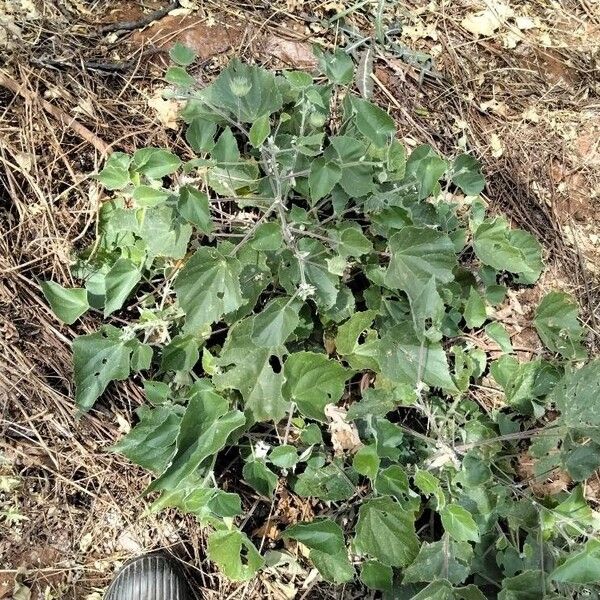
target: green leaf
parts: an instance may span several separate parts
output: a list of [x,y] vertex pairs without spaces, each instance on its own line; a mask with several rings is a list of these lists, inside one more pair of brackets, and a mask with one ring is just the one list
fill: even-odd
[[227,412],[227,404],[222,398],[212,391],[205,391],[192,396],[182,420],[177,442],[177,451],[167,469],[147,488],[146,493],[157,490],[169,490],[174,488],[178,483],[197,469],[203,461],[220,451],[225,445],[231,433],[245,424],[246,419],[240,411],[234,410]]
[[254,121],[249,131],[249,141],[255,148],[259,148],[265,141],[271,132],[270,121],[268,115],[263,115]]
[[440,512],[442,524],[446,532],[456,541],[471,541],[478,542],[480,537],[479,529],[469,512],[464,508],[457,504],[451,504],[444,507]]
[[67,324],[72,324],[89,309],[87,293],[86,289],[78,288],[65,288],[57,283],[50,281],[44,281],[40,283],[44,295],[55,315],[63,322]]
[[173,338],[169,344],[165,346],[162,353],[161,366],[161,371],[190,371],[199,360],[198,342],[192,335],[178,335]]
[[261,68],[244,64],[236,58],[231,60],[212,85],[205,90],[205,96],[210,106],[214,106],[226,111],[231,117],[243,123],[254,123],[258,118],[274,113],[282,107],[282,98],[273,74]]
[[240,161],[240,153],[237,141],[230,127],[225,127],[219,137],[212,151],[212,158],[219,162],[234,163]]
[[583,359],[587,355],[581,342],[584,335],[584,330],[578,319],[579,312],[577,303],[571,295],[561,292],[550,292],[543,298],[536,311],[533,322],[538,334],[547,348],[553,352],[557,352],[567,359]]
[[242,473],[245,481],[260,494],[271,499],[277,486],[278,479],[277,475],[269,469],[263,460],[257,459],[255,460],[250,460],[244,464]]
[[345,550],[344,536],[341,527],[329,518],[320,518],[310,522],[304,522],[295,524],[287,528],[282,534],[282,538],[290,538],[302,543],[309,548],[329,554],[336,554]]
[[497,322],[492,322],[485,327],[485,333],[500,346],[501,350],[506,353],[512,353],[513,349],[510,337],[503,325]]
[[180,305],[186,315],[186,330],[198,329],[205,325],[220,320],[224,314],[230,313],[240,307],[243,303],[239,280],[241,269],[239,261],[233,257],[222,254],[217,248],[207,247],[200,247],[188,261],[175,279],[174,286]]
[[438,283],[450,283],[454,278],[453,271],[457,263],[452,242],[447,234],[427,228],[421,228],[409,226],[403,228],[392,236],[389,241],[391,256],[390,262],[385,277],[385,284],[392,289],[397,288],[408,292],[413,289],[415,282],[419,282],[424,286],[432,276]]
[[439,511],[445,507],[446,503],[446,499],[439,481],[433,474],[428,471],[418,468],[417,468],[413,478],[415,486],[427,497],[433,496],[436,500],[436,510]]
[[476,159],[469,155],[461,154],[454,161],[452,168],[451,176],[452,182],[460,188],[465,195],[472,196],[479,195],[483,190],[485,186],[485,181],[481,171],[481,164]]
[[375,446],[362,446],[354,455],[352,464],[354,469],[360,474],[367,477],[372,480],[374,480],[379,470],[380,460]]
[[359,198],[364,196],[373,191],[374,187],[373,178],[373,167],[367,164],[362,164],[366,155],[367,149],[364,143],[359,140],[349,136],[335,136],[330,138],[330,146],[325,153],[326,160],[337,160],[342,170],[342,174],[339,182],[344,191],[352,198]]
[[374,487],[378,494],[392,496],[401,501],[409,491],[409,485],[408,478],[404,470],[398,465],[392,465],[378,472]]
[[143,210],[142,221],[140,228],[140,235],[146,244],[148,259],[150,261],[159,256],[180,259],[185,256],[193,228],[187,223],[178,222],[175,208],[164,204]]
[[251,338],[252,330],[252,322],[249,318],[235,324],[230,330],[217,364],[223,368],[228,368],[224,372],[213,377],[213,382],[218,389],[236,389],[240,391],[244,400],[246,410],[250,410],[257,421],[280,421],[287,412],[289,404],[283,397],[282,392],[283,376],[281,372],[275,373],[271,364],[271,357],[280,362],[283,350],[279,349],[257,347]]
[[343,222],[336,228],[329,229],[328,233],[337,244],[336,250],[342,258],[353,257],[359,257],[373,251],[373,244],[363,233],[360,227],[353,223]]
[[99,173],[97,177],[104,187],[109,190],[113,190],[122,189],[130,183],[130,178],[129,169],[131,162],[131,157],[125,153],[117,152],[113,152],[106,162],[104,167]]
[[354,64],[350,56],[340,49],[336,49],[333,53],[324,52],[317,46],[313,46],[313,51],[318,62],[320,71],[327,76],[329,80],[333,83],[344,85],[350,84],[353,80]]
[[362,554],[368,554],[384,564],[393,567],[407,567],[417,555],[419,547],[419,541],[416,535],[414,526],[415,518],[414,513],[405,509],[397,502],[389,497],[381,497],[364,502],[359,509],[359,514],[354,541],[355,550]]
[[110,382],[116,380],[124,380],[129,376],[131,347],[121,337],[121,332],[114,327],[106,326],[102,331],[87,335],[77,337],[73,342],[74,377],[76,388],[76,402],[79,408],[84,412],[88,411],[102,394]]
[[275,222],[267,222],[258,226],[254,235],[249,245],[254,249],[260,251],[275,251],[281,248],[283,241],[282,231],[279,223]]
[[420,200],[430,196],[434,192],[439,180],[444,174],[448,166],[446,162],[437,155],[429,145],[420,145],[411,152],[406,164],[405,177],[408,179],[414,179],[416,183]]
[[309,465],[299,477],[294,487],[295,493],[302,497],[315,497],[322,500],[335,502],[339,501],[346,500],[353,496],[356,490],[354,485],[345,472],[335,461],[322,467],[313,467]]
[[430,543],[425,542],[421,547],[417,556],[413,563],[404,570],[403,583],[429,582],[444,579],[456,585],[464,582],[470,573],[470,567],[473,556],[473,548],[468,542],[457,542],[445,536],[442,540]]
[[420,340],[424,338],[436,342],[442,340],[442,321],[445,315],[445,308],[443,300],[437,291],[435,277],[431,276],[425,284],[421,285],[416,281],[413,289],[407,293],[410,303],[415,331]]
[[339,584],[347,583],[353,579],[355,574],[352,566],[349,560],[346,548],[335,554],[324,553],[317,550],[310,550],[309,557],[323,578],[325,580],[332,583]]
[[345,382],[352,374],[336,361],[328,359],[326,355],[312,352],[298,352],[289,355],[284,365],[284,379],[283,393],[285,398],[296,403],[301,413],[305,416],[316,420],[325,421],[324,409],[327,404],[337,403],[343,394]]
[[243,514],[240,496],[235,493],[227,493],[217,489],[208,503],[208,507],[212,512],[221,517],[234,517]]
[[204,193],[188,185],[180,187],[177,208],[180,215],[195,226],[204,233],[212,233],[213,225],[210,215],[209,200],[208,196]]
[[483,263],[501,271],[506,271],[519,274],[521,283],[534,283],[539,277],[543,268],[541,257],[541,246],[533,236],[525,231],[510,229],[504,218],[498,217],[491,220],[485,220],[476,230],[474,236],[473,247],[477,256]]
[[164,405],[154,408],[142,406],[136,411],[139,421],[127,434],[111,447],[111,451],[121,453],[133,462],[157,474],[164,470],[175,451],[175,444],[181,421],[180,411],[172,405]]
[[371,589],[385,591],[391,591],[393,583],[393,572],[392,568],[375,560],[370,560],[365,562],[361,565],[360,578],[361,582],[369,588]]
[[170,196],[170,192],[161,188],[155,188],[151,186],[144,185],[136,186],[133,191],[132,198],[135,200],[138,207],[153,207],[164,202]]
[[224,575],[234,581],[248,581],[262,568],[264,561],[252,543],[245,534],[236,529],[230,530],[217,530],[210,534],[207,543],[207,551],[209,559],[215,562]]
[[546,574],[538,570],[526,571],[515,576],[506,578],[502,581],[502,589],[497,595],[498,600],[537,600],[548,597],[549,587],[549,583]]
[[481,327],[487,318],[487,315],[485,303],[480,293],[473,287],[471,286],[468,299],[465,305],[464,314],[465,322],[470,329],[475,329]]
[[600,412],[597,407],[598,391],[600,387],[600,360],[593,360],[580,369],[566,375],[555,387],[550,398],[561,412],[562,420],[568,427],[574,428],[591,426],[595,427],[600,425]]
[[341,355],[352,355],[360,349],[359,338],[365,331],[370,328],[377,314],[373,309],[361,312],[357,312],[348,320],[338,327],[335,343],[337,352]]
[[284,297],[271,300],[262,311],[253,318],[252,340],[257,346],[266,348],[277,347],[283,345],[299,324],[299,312],[303,303],[298,299]]
[[171,174],[178,170],[181,164],[179,157],[169,151],[159,148],[150,147],[143,148],[135,152],[132,161],[132,168],[137,172],[151,179],[158,179]]
[[342,175],[342,170],[339,165],[332,161],[328,160],[324,157],[318,157],[311,163],[308,181],[309,182],[310,198],[313,203],[328,195],[340,180]]
[[591,539],[586,544],[582,551],[576,552],[566,558],[566,560],[552,571],[549,576],[553,580],[561,583],[576,584],[591,584],[600,582],[600,542],[596,540]]
[[290,445],[283,445],[273,448],[269,455],[269,460],[278,467],[288,469],[294,467],[298,461],[298,453],[295,447]]
[[133,348],[130,360],[130,371],[135,372],[149,369],[151,366],[153,355],[153,349],[149,344],[137,343]]
[[172,61],[182,66],[187,66],[193,63],[196,58],[197,54],[193,49],[186,46],[179,42],[177,42],[169,49],[169,55]]
[[191,87],[196,84],[196,80],[190,75],[188,73],[185,68],[178,66],[173,66],[168,68],[165,74],[165,80],[169,83],[175,86],[186,89]]
[[382,147],[386,145],[395,134],[396,128],[393,120],[388,113],[377,106],[368,101],[354,96],[350,96],[350,102],[356,114],[356,125],[361,134],[371,141],[376,147]]
[[419,339],[410,323],[406,323],[388,329],[382,337],[377,358],[383,375],[393,382],[415,386],[421,381],[431,386],[442,388],[450,393],[454,393],[458,391],[451,376],[446,355],[440,344]]
[[132,291],[140,281],[141,275],[139,268],[131,260],[124,258],[119,258],[106,275],[105,282],[106,289],[105,294],[104,316],[106,317],[115,311],[120,309]]
[[185,137],[187,141],[190,145],[194,152],[199,153],[209,152],[214,148],[215,144],[214,137],[217,130],[217,124],[208,120],[198,117],[191,120],[190,124],[186,130]]

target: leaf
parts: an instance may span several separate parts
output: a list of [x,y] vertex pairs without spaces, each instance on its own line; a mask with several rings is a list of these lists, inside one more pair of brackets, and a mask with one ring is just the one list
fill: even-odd
[[111,451],[119,452],[135,463],[158,474],[164,470],[175,451],[175,444],[181,421],[181,416],[177,408],[172,405],[165,405],[154,408],[142,406],[136,411],[139,421],[127,434],[111,447]]
[[150,147],[143,148],[135,152],[132,159],[132,168],[137,172],[151,179],[158,179],[171,174],[178,170],[181,164],[181,160],[176,155],[169,151],[159,148]]
[[281,248],[283,241],[283,237],[280,224],[276,222],[267,222],[258,226],[254,235],[250,242],[250,246],[254,249],[260,251],[275,251]]
[[178,335],[173,338],[169,344],[165,346],[162,353],[161,368],[162,371],[190,371],[199,360],[199,356],[198,343],[194,337],[190,335]]
[[389,243],[391,258],[385,277],[385,284],[392,289],[397,288],[408,292],[412,290],[415,282],[419,282],[423,285],[429,281],[430,277],[434,277],[437,282],[448,283],[454,279],[453,271],[457,263],[452,242],[447,234],[427,228],[410,227],[404,227],[390,238]]
[[497,322],[492,322],[485,327],[485,333],[494,341],[498,344],[503,352],[512,353],[513,349],[510,337],[503,325]]
[[350,56],[340,49],[335,49],[334,53],[324,52],[317,46],[313,46],[313,51],[318,61],[319,67],[322,73],[325,74],[332,83],[344,85],[351,83],[353,78],[354,66],[353,62]]
[[565,561],[551,572],[549,576],[553,581],[570,584],[592,584],[600,581],[600,543],[596,540],[590,539],[586,544],[583,550],[574,553],[567,557]]
[[263,460],[258,459],[256,460],[250,460],[244,464],[242,473],[245,481],[260,494],[271,499],[277,486],[278,478],[276,474],[268,468]]
[[378,494],[383,495],[391,496],[401,501],[409,491],[409,485],[408,478],[404,470],[398,465],[392,465],[378,472],[374,487]]
[[373,143],[376,147],[382,147],[386,145],[395,134],[396,128],[393,120],[388,113],[370,102],[350,95],[350,102],[356,114],[356,125],[360,133]]
[[445,536],[442,540],[430,543],[425,542],[421,547],[416,558],[404,571],[403,583],[429,582],[444,579],[456,585],[464,582],[470,573],[470,567],[473,556],[473,548],[468,542],[457,542]]
[[460,188],[465,195],[472,196],[479,195],[483,190],[485,186],[485,181],[481,172],[481,165],[476,159],[469,155],[461,154],[453,161],[451,176],[452,182]]
[[577,303],[571,295],[561,292],[550,292],[543,298],[536,311],[533,323],[538,334],[547,348],[553,352],[557,352],[567,359],[583,359],[587,355],[581,342],[584,335],[584,330],[578,319],[579,312]]
[[243,514],[240,496],[235,493],[227,493],[217,489],[208,503],[208,507],[215,515],[222,517],[234,517]]
[[227,412],[227,404],[222,398],[212,391],[205,391],[192,396],[182,420],[177,442],[177,451],[169,465],[159,478],[152,482],[148,487],[145,493],[157,490],[171,490],[183,479],[194,472],[204,460],[220,451],[225,445],[231,433],[245,424],[246,420],[244,416],[240,411],[234,410]]
[[359,257],[373,251],[373,243],[365,236],[360,227],[352,223],[347,222],[343,222],[335,228],[329,229],[328,233],[331,238],[337,242],[337,251],[342,258],[353,257]]
[[538,279],[543,267],[541,259],[541,246],[530,234],[521,230],[511,230],[504,218],[497,217],[491,220],[486,220],[475,230],[473,247],[477,256],[483,263],[492,267],[497,270],[520,274],[524,283],[533,283]]
[[130,370],[133,372],[150,369],[153,356],[153,349],[150,345],[141,343],[136,343],[133,348],[130,360]]
[[87,293],[86,289],[78,288],[64,288],[60,284],[50,281],[44,281],[40,283],[42,291],[52,310],[57,317],[63,322],[67,324],[72,324],[89,309]]
[[223,368],[228,368],[222,374],[213,376],[213,382],[218,389],[236,389],[240,391],[244,400],[246,410],[250,410],[257,421],[280,421],[288,411],[289,403],[282,396],[283,372],[275,373],[271,364],[272,359],[280,363],[283,350],[279,349],[257,347],[252,340],[252,322],[249,318],[235,324],[230,330],[217,364]]
[[146,209],[143,213],[139,234],[146,243],[148,259],[150,261],[159,256],[181,259],[185,256],[189,240],[192,233],[192,227],[187,223],[179,223],[176,217],[176,211],[173,206],[159,205],[155,207]]
[[97,177],[104,187],[109,190],[113,190],[122,189],[130,183],[130,178],[129,169],[131,162],[131,157],[127,154],[119,152],[113,152],[106,162],[104,167],[99,173]]
[[394,382],[416,386],[420,380],[431,386],[442,388],[450,393],[454,393],[458,391],[451,376],[445,352],[440,344],[419,339],[410,323],[406,323],[388,329],[382,337],[377,358],[383,375]]
[[141,185],[135,187],[133,191],[132,197],[135,201],[138,207],[152,207],[162,203],[170,196],[170,193],[162,188],[158,189],[151,186]]
[[234,119],[243,123],[254,123],[258,118],[272,114],[282,107],[282,98],[273,74],[261,68],[244,64],[236,58],[231,60],[226,68],[222,71],[213,84],[206,88],[204,95],[210,106],[219,107],[219,109],[224,110]]
[[600,387],[600,360],[596,360],[590,362],[579,370],[566,374],[554,389],[550,397],[550,401],[554,402],[561,413],[562,421],[569,427],[574,428],[591,426],[595,427],[600,425],[600,412],[597,407],[597,400]]
[[341,355],[352,355],[360,349],[359,338],[365,331],[370,328],[377,314],[373,309],[361,312],[357,312],[349,319],[339,326],[335,340],[336,351]]
[[424,338],[435,342],[441,340],[442,336],[441,325],[442,327],[442,320],[445,315],[445,308],[443,300],[437,291],[435,277],[431,276],[425,284],[419,285],[416,281],[413,289],[407,293],[409,298],[415,331],[420,340]]
[[290,445],[283,445],[273,448],[269,455],[269,459],[272,463],[281,468],[289,469],[293,467],[297,464],[299,458],[298,453],[295,447]]
[[180,88],[186,89],[191,87],[195,85],[196,81],[193,77],[189,75],[185,68],[178,66],[173,66],[168,68],[165,74],[165,80],[169,83]]
[[481,295],[475,287],[470,287],[469,297],[465,305],[464,314],[465,322],[470,329],[475,329],[481,327],[487,318],[487,315],[485,303]]
[[169,55],[172,61],[182,66],[187,66],[191,64],[195,61],[197,54],[193,49],[186,46],[179,42],[176,42],[169,51]]
[[326,160],[337,160],[342,170],[342,174],[339,182],[344,191],[352,198],[359,198],[373,191],[374,187],[373,178],[373,167],[366,164],[361,164],[364,160],[367,150],[365,145],[361,141],[349,136],[335,136],[330,138],[330,146],[325,153]]
[[433,496],[436,500],[436,510],[440,511],[446,506],[446,499],[439,481],[433,474],[428,471],[418,468],[417,468],[413,478],[415,486],[427,497]]
[[328,359],[326,355],[312,352],[297,352],[289,355],[284,365],[284,379],[283,393],[285,398],[295,402],[303,415],[323,422],[325,421],[324,409],[327,404],[337,403],[343,394],[345,382],[352,374],[336,361]]
[[323,578],[325,580],[332,583],[339,584],[347,583],[353,579],[355,574],[349,559],[345,548],[336,554],[330,554],[314,550],[310,550],[309,557]]
[[448,166],[446,162],[437,155],[429,145],[419,145],[411,153],[406,163],[405,178],[415,180],[418,189],[419,199],[424,199],[430,196],[434,192],[439,180],[444,174]]
[[255,120],[249,131],[249,140],[253,147],[258,148],[263,144],[271,132],[269,117],[268,115],[264,115]]
[[460,542],[471,541],[478,542],[480,537],[479,528],[468,511],[458,504],[451,504],[444,507],[440,512],[442,524],[446,532],[454,539]]
[[234,163],[240,161],[240,153],[237,141],[230,127],[225,127],[219,137],[212,151],[212,158],[219,162]]
[[372,480],[374,480],[379,470],[380,460],[375,446],[364,446],[359,448],[355,455],[354,455],[352,464],[354,469],[360,474],[367,477]]
[[369,588],[371,589],[385,591],[391,591],[393,582],[393,572],[392,568],[375,560],[370,560],[365,562],[361,565],[360,578],[361,582]]
[[236,529],[230,530],[217,530],[210,534],[207,541],[207,551],[209,559],[215,562],[226,577],[234,581],[246,581],[252,578],[262,568],[264,561],[252,543],[245,534]]
[[547,598],[550,587],[546,574],[539,570],[529,570],[512,577],[505,578],[502,582],[502,589],[497,595],[498,600],[538,600],[541,598]]
[[358,66],[356,80],[357,87],[363,98],[370,99],[373,93],[374,83],[371,76],[373,72],[373,49],[370,45],[361,55]]
[[336,554],[346,550],[343,533],[341,527],[329,518],[320,518],[310,522],[297,523],[287,528],[282,534],[282,538],[290,538],[300,542],[312,550],[317,550],[329,554]]
[[364,502],[359,509],[359,514],[354,541],[354,545],[357,552],[370,555],[385,565],[393,567],[407,567],[417,555],[419,547],[419,541],[415,533],[414,525],[415,519],[413,512],[405,510],[399,503],[389,497],[381,497]]
[[342,175],[342,170],[338,164],[323,157],[319,157],[311,162],[309,177],[310,200],[314,203],[328,195],[340,180]]
[[206,194],[188,185],[183,185],[179,191],[179,197],[177,207],[179,214],[185,219],[194,225],[202,232],[208,234],[213,230],[213,224],[210,215],[209,200]]
[[215,144],[214,137],[217,130],[217,124],[197,116],[196,118],[192,119],[186,130],[185,136],[186,140],[190,145],[194,152],[199,153],[209,152],[214,148]]
[[230,313],[240,307],[243,303],[239,280],[241,269],[239,261],[233,257],[224,255],[217,248],[207,247],[201,247],[188,260],[174,281],[174,287],[180,305],[186,315],[186,329],[189,331],[220,320],[224,314]]
[[141,274],[139,268],[131,260],[124,258],[119,258],[106,275],[105,282],[106,291],[105,296],[104,316],[106,317],[115,311],[120,309],[132,291],[139,282],[141,278]]
[[299,312],[303,303],[298,299],[284,297],[271,300],[263,310],[253,318],[252,336],[252,340],[257,346],[266,348],[277,347],[283,345],[299,324]]
[[315,497],[322,500],[336,502],[346,500],[353,496],[356,490],[354,485],[344,470],[335,461],[323,467],[311,467],[310,464],[298,478],[294,486],[294,492],[302,497]]
[[131,347],[122,339],[120,331],[113,327],[107,326],[102,331],[87,335],[76,337],[73,343],[74,376],[76,388],[76,404],[82,411],[87,412],[102,394],[110,382],[116,380],[124,380],[129,376]]

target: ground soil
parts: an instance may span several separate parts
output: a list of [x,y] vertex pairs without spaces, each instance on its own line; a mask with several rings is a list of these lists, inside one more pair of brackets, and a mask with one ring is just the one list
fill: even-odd
[[[206,82],[235,54],[271,67],[312,68],[311,43],[342,44],[348,36],[334,15],[361,3],[276,1],[241,4],[227,1],[181,1],[178,9],[144,27],[122,33],[109,24],[140,19],[168,4],[166,0],[95,3],[82,0],[0,0],[0,598],[70,598],[98,600],[115,569],[129,557],[147,549],[166,548],[186,566],[204,598],[351,598],[365,593],[320,587],[303,567],[275,577],[268,570],[255,583],[234,587],[218,576],[204,555],[204,534],[192,519],[168,512],[146,518],[147,501],[139,497],[150,476],[106,450],[130,425],[142,397],[137,381],[114,387],[91,415],[77,419],[72,400],[70,340],[98,325],[94,316],[71,328],[53,318],[40,295],[38,278],[70,283],[69,258],[93,236],[95,215],[103,193],[89,176],[111,149],[130,151],[141,145],[180,146],[175,104],[162,98],[165,52],[177,39],[197,49],[201,61],[194,75]],[[426,141],[448,155],[465,148],[480,157],[489,183],[485,193],[493,211],[506,213],[514,224],[534,232],[543,243],[549,270],[538,288],[517,290],[500,310],[520,352],[530,357],[541,349],[529,322],[534,305],[545,289],[560,287],[579,298],[592,352],[598,347],[600,260],[600,112],[598,66],[600,47],[600,18],[589,0],[490,2],[437,0],[426,5],[412,1],[392,3],[389,22],[402,27],[393,47],[380,47],[375,56],[374,89],[375,99],[397,118],[401,139],[410,147]],[[347,18],[364,37],[374,35],[369,5]],[[589,485],[591,500],[598,501],[596,480]],[[262,531],[267,539],[276,534],[268,521]],[[433,61],[421,62],[417,53],[427,53]]]

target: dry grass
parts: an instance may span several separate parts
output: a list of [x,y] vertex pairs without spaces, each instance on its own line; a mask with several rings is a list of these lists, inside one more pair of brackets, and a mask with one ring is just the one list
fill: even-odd
[[[9,597],[18,568],[37,598],[48,588],[58,598],[95,598],[119,563],[138,551],[165,546],[189,567],[208,598],[286,598],[297,588],[295,598],[358,597],[352,590],[334,592],[293,581],[294,586],[265,575],[262,581],[235,588],[216,575],[204,557],[202,532],[192,520],[172,513],[141,519],[147,501],[138,498],[149,476],[106,450],[132,419],[132,412],[143,398],[135,381],[114,388],[97,410],[77,421],[72,400],[70,339],[98,324],[92,316],[76,327],[63,326],[53,318],[40,295],[37,278],[71,282],[68,267],[73,252],[92,238],[101,191],[88,175],[98,167],[107,148],[129,150],[144,145],[177,146],[177,134],[148,103],[160,83],[162,50],[176,38],[196,45],[203,63],[198,75],[207,79],[235,52],[276,67],[287,64],[310,65],[310,40],[333,45],[349,38],[336,20],[326,29],[321,20],[336,13],[320,2],[235,3],[199,0],[191,16],[168,17],[141,33],[101,34],[100,25],[145,14],[138,2],[114,3],[115,9],[106,11],[106,3],[51,0],[0,2],[0,18],[5,10],[0,40],[7,50],[0,66],[0,377],[1,453],[8,461],[0,475],[18,478],[21,487],[0,496],[0,511],[13,507],[28,519],[11,525],[0,518],[0,598]],[[539,28],[513,31],[512,20],[490,38],[477,38],[461,26],[462,19],[480,7],[474,0],[451,2],[395,4],[396,18],[404,23],[403,45],[434,55],[437,74],[423,73],[403,57],[383,49],[376,54],[375,88],[376,98],[394,114],[406,144],[429,142],[445,153],[454,153],[463,142],[484,161],[491,206],[541,237],[556,276],[547,282],[576,292],[584,308],[592,347],[598,342],[599,262],[598,216],[600,107],[597,72],[599,28],[589,0],[558,2],[550,10],[545,2],[513,2],[514,11],[538,19]],[[348,18],[367,35],[373,35],[368,5]],[[502,47],[511,30],[518,40],[514,48]],[[338,2],[330,6],[349,10],[353,2]],[[144,5],[158,8],[167,4],[158,0]]]

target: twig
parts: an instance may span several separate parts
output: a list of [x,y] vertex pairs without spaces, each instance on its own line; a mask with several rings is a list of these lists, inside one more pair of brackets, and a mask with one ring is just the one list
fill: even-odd
[[27,101],[33,103],[39,103],[43,108],[47,112],[64,125],[74,131],[80,137],[96,148],[103,156],[107,154],[109,150],[109,145],[86,127],[80,123],[61,109],[53,105],[49,102],[41,98],[34,92],[27,89],[5,73],[0,70],[0,85],[19,95]]
[[171,11],[179,7],[179,0],[174,0],[165,7],[151,13],[144,17],[134,21],[123,21],[106,25],[100,28],[100,33],[103,34],[118,31],[130,31],[144,27],[166,16]]

